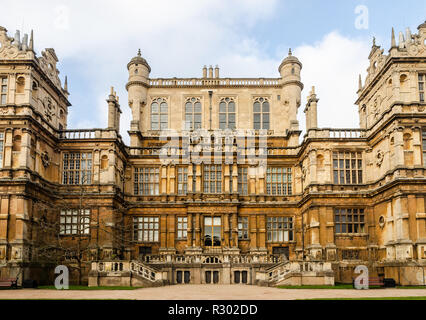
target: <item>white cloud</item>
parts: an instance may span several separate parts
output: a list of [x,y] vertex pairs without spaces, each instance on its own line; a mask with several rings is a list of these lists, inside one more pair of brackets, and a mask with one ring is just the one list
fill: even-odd
[[[202,65],[219,64],[222,77],[278,77],[278,65],[288,52],[280,52],[276,55],[268,53],[264,43],[260,43],[251,35],[251,31],[258,23],[263,23],[276,14],[277,0],[240,0],[192,1],[188,0],[174,1],[138,1],[122,0],[119,7],[113,0],[101,1],[87,1],[77,0],[70,3],[50,0],[41,2],[19,1],[2,4],[0,23],[14,33],[14,29],[24,27],[24,33],[34,28],[36,49],[39,53],[45,47],[54,47],[61,61],[71,61],[79,70],[79,79],[69,79],[73,106],[70,110],[69,126],[78,128],[106,127],[107,95],[112,84],[120,97],[122,111],[121,132],[125,142],[129,141],[127,133],[130,124],[131,114],[127,102],[127,93],[124,87],[127,80],[126,64],[135,54],[139,47],[152,68],[151,77],[188,77],[201,76]],[[293,51],[303,63],[302,77],[305,87],[299,118],[302,129],[305,121],[303,111],[307,93],[312,85],[316,85],[319,101],[319,126],[353,127],[358,125],[356,110],[353,106],[356,96],[357,74],[366,69],[368,46],[360,39],[349,39],[333,31],[316,44],[299,46]],[[93,104],[93,116],[84,116],[90,105],[80,105],[73,100],[73,85],[82,79],[91,84],[75,97],[88,95],[89,102]]]
[[302,105],[299,111],[299,121],[302,128],[305,128],[305,117],[303,111],[306,104],[306,98],[310,91],[312,86],[316,87],[317,96],[320,100],[318,104],[318,126],[323,127],[346,128],[355,128],[359,127],[358,109],[354,104],[357,98],[358,82],[358,76],[361,72],[364,80],[368,62],[368,56],[370,49],[368,41],[361,39],[351,39],[343,36],[337,32],[331,32],[324,37],[321,41],[312,45],[302,45],[294,50],[294,54],[299,58],[303,65],[302,74],[302,81],[305,86],[302,99]]

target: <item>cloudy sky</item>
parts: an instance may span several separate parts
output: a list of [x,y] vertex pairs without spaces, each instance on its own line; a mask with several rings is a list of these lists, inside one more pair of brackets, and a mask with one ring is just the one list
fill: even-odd
[[365,76],[373,36],[377,37],[377,43],[387,51],[390,45],[391,28],[402,31],[409,27],[414,31],[425,20],[426,2],[422,0],[388,1],[382,0],[346,1],[330,0],[154,0],[113,0],[33,1],[22,0],[2,3],[0,11],[0,25],[8,29],[11,36],[19,29],[26,34],[34,30],[35,48],[38,55],[45,47],[54,48],[60,61],[58,66],[62,80],[68,75],[71,106],[68,128],[101,128],[107,125],[106,100],[110,86],[114,86],[120,98],[123,114],[121,119],[122,135],[125,141],[129,141],[127,133],[130,121],[130,110],[127,104],[127,93],[124,87],[127,80],[126,63],[140,50],[152,68],[151,77],[200,77],[203,65],[220,65],[222,77],[278,77],[278,67],[290,47],[303,64],[302,77],[305,87],[302,106],[299,110],[299,119],[302,130],[305,123],[303,109],[309,89],[315,84],[319,100],[319,127],[358,127],[357,109],[354,105],[359,73]]

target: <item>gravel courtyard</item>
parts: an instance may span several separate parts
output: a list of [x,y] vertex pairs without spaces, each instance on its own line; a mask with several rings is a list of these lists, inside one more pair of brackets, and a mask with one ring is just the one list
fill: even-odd
[[348,298],[371,297],[393,297],[426,296],[426,289],[384,289],[362,290],[338,289],[283,289],[245,285],[176,285],[167,287],[146,288],[131,290],[49,290],[29,289],[7,290],[0,290],[0,299],[119,299],[152,300],[264,300],[287,300],[302,299],[325,298]]

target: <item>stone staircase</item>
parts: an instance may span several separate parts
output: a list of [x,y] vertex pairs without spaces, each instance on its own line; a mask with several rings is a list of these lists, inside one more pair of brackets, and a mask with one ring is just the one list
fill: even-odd
[[154,267],[139,261],[100,261],[98,262],[92,262],[91,266],[91,270],[89,273],[89,286],[147,286],[151,287],[156,286],[161,286],[167,284],[167,272],[161,271]]
[[263,271],[258,271],[256,274],[256,281],[258,285],[268,286],[289,285],[334,285],[334,273],[331,267],[331,263],[323,262],[311,262],[289,261],[284,261]]

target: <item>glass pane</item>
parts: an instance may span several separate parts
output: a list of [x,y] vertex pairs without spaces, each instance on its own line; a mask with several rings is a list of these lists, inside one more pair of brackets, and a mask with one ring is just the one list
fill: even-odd
[[221,112],[225,113],[226,111],[226,104],[225,102],[221,102],[219,106],[219,112]]
[[152,103],[151,108],[151,112],[154,113],[158,113],[159,110],[158,105],[157,103]]
[[260,111],[260,104],[259,102],[255,102],[254,105],[253,112],[255,113],[259,113]]

